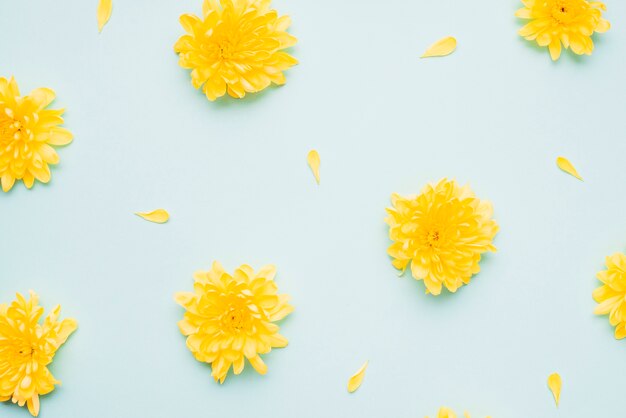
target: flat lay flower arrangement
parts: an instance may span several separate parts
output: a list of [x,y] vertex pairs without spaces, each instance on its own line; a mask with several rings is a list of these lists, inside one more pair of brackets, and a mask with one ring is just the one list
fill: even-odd
[[[162,310],[174,312],[177,318],[171,325],[159,323],[160,335],[150,334],[153,347],[165,345],[179,353],[180,359],[160,358],[154,368],[140,369],[147,379],[162,379],[158,366],[171,363],[166,374],[179,377],[172,397],[191,405],[186,394],[220,403],[220,391],[244,381],[249,386],[237,389],[244,393],[261,390],[276,368],[280,377],[306,393],[308,385],[301,380],[328,386],[336,406],[339,401],[352,404],[376,392],[362,393],[386,379],[392,388],[395,380],[382,370],[385,363],[437,362],[420,351],[435,344],[441,359],[455,359],[437,366],[441,375],[447,376],[444,388],[459,386],[457,393],[472,382],[455,382],[453,377],[457,368],[470,367],[475,358],[463,357],[468,342],[460,338],[460,347],[435,342],[445,335],[434,333],[428,322],[447,316],[470,297],[475,310],[490,299],[517,298],[516,293],[497,294],[496,280],[507,280],[490,273],[496,263],[519,265],[518,260],[528,258],[528,266],[538,253],[513,254],[515,216],[534,231],[531,220],[537,207],[547,207],[570,199],[568,209],[577,211],[571,200],[576,193],[592,193],[599,181],[608,184],[612,179],[600,180],[582,151],[572,157],[561,154],[576,149],[563,144],[546,141],[550,159],[540,152],[536,138],[527,139],[534,158],[509,181],[500,180],[495,172],[486,178],[474,165],[514,169],[518,164],[511,151],[496,145],[493,151],[470,138],[447,139],[444,145],[422,144],[420,141],[438,141],[420,134],[420,123],[410,124],[418,140],[392,151],[372,151],[372,142],[349,147],[350,153],[333,152],[333,142],[285,130],[299,110],[294,100],[260,123],[254,113],[272,105],[271,100],[289,91],[291,74],[297,80],[294,90],[308,82],[297,73],[322,78],[331,76],[327,101],[349,99],[349,92],[356,94],[349,72],[368,72],[368,64],[355,61],[349,70],[344,69],[351,56],[333,60],[336,48],[348,48],[340,35],[324,47],[326,71],[306,72],[310,61],[321,58],[307,48],[316,41],[295,35],[294,19],[276,8],[271,0],[201,0],[194,9],[169,18],[178,22],[177,35],[159,66],[169,66],[177,80],[160,80],[178,87],[183,83],[193,88],[185,93],[168,85],[153,85],[152,96],[167,102],[175,89],[179,103],[163,115],[152,117],[141,109],[122,102],[109,103],[113,96],[101,90],[97,116],[89,121],[97,126],[92,138],[81,121],[91,102],[53,87],[41,87],[32,80],[38,73],[45,80],[64,80],[58,69],[39,60],[39,71],[0,73],[0,198],[17,217],[4,216],[2,225],[24,225],[25,233],[12,226],[2,233],[2,254],[17,259],[27,253],[33,264],[47,253],[58,253],[83,231],[106,235],[115,231],[115,245],[94,240],[98,244],[81,249],[83,256],[109,266],[123,265],[107,252],[125,260],[128,270],[142,271],[139,260],[180,264],[179,275],[125,277],[126,284],[115,277],[126,274],[119,269],[108,281],[95,282],[89,294],[99,289],[110,296],[88,303],[70,298],[64,281],[53,275],[32,282],[9,260],[0,289],[13,292],[16,299],[0,301],[0,401],[15,406],[3,408],[0,416],[22,416],[21,407],[33,416],[45,416],[47,398],[56,403],[56,411],[72,411],[71,406],[64,407],[65,389],[58,391],[63,377],[65,386],[72,387],[78,371],[64,378],[64,368],[72,369],[76,351],[57,362],[53,360],[67,346],[85,347],[82,332],[94,338],[98,332],[115,335],[117,327],[129,327],[141,320],[159,322]],[[518,18],[517,44],[501,34],[518,56],[543,54],[547,58],[542,64],[558,75],[566,70],[564,55],[569,54],[569,65],[584,79],[588,70],[581,62],[605,53],[615,37],[601,40],[612,28],[607,16],[612,5],[587,0],[523,0],[501,19]],[[623,352],[623,341],[626,338],[626,255],[616,247],[611,255],[582,251],[577,257],[585,257],[591,265],[606,256],[601,271],[578,271],[567,286],[579,289],[583,280],[596,289],[587,293],[595,308],[581,308],[574,316],[579,319],[597,316],[595,338],[603,340],[600,346]],[[472,37],[442,31],[415,39],[414,46],[401,60],[414,59],[415,65],[438,67],[430,78],[431,83],[444,83],[446,67],[462,65],[466,51],[472,51]],[[378,204],[378,228],[367,222],[357,225],[357,234],[335,228],[325,239],[315,230],[317,223],[334,216],[333,224],[351,228],[352,219],[365,219],[372,206],[361,203],[364,198],[346,189],[337,189],[342,176],[369,176],[362,161],[368,159],[369,171],[380,174],[386,169],[392,174],[413,173],[412,178],[399,178],[388,184],[384,192],[389,200]],[[482,390],[475,391],[467,410],[440,405],[446,402],[458,407],[464,401],[445,393],[401,410],[404,415],[440,418],[504,416],[502,402]],[[554,413],[563,405],[574,402],[569,388],[587,387],[586,392],[603,391],[592,383],[575,379],[569,361],[542,364],[542,371],[532,375],[533,386],[543,391],[542,409]],[[36,217],[49,219],[48,210],[58,214],[53,195],[63,193],[64,184],[75,187],[71,176],[79,176],[83,188],[91,179],[102,187],[107,198],[86,192],[90,199],[73,189],[75,205],[66,196],[64,211],[77,217],[66,240],[64,233],[52,234]],[[153,121],[154,127],[144,130],[135,125],[128,128],[141,134],[137,141],[148,145],[132,167],[125,155],[134,153],[134,145],[111,138],[104,109],[117,106],[116,116],[125,120],[134,112]],[[122,0],[97,0],[93,6],[92,26],[98,37],[94,42],[105,45],[107,54],[115,54],[106,38],[124,36],[116,20],[125,21]],[[417,308],[408,308],[401,318],[405,325],[419,308],[422,329],[410,325],[402,331],[411,342],[403,343],[394,323],[379,320],[386,310],[400,309],[407,299],[384,297],[408,292]],[[202,264],[188,264],[189,256],[204,246],[173,239],[181,226],[200,232],[212,249],[202,258]],[[77,319],[60,317],[60,305],[44,315],[35,284],[63,298]],[[376,102],[385,84],[390,89],[398,88],[399,78],[386,80],[367,75],[372,80],[358,89],[367,100],[358,102],[366,106]],[[141,289],[125,315],[128,324],[112,321],[95,324],[93,311],[103,308],[124,311],[130,289]],[[257,260],[248,241],[253,230],[270,232],[250,241],[269,250],[283,249],[274,253],[278,264],[241,264],[248,257]],[[521,183],[522,173],[535,176],[530,167],[541,167],[542,179],[535,187],[550,190],[551,203],[521,192],[530,190]],[[151,137],[169,136],[168,142],[177,148],[168,156],[167,168],[151,169],[150,160],[161,142],[151,144]],[[369,254],[349,258],[350,249],[370,243],[379,249],[379,258],[387,267],[368,277]],[[325,113],[324,107],[308,108],[298,123],[314,131],[336,116]],[[579,222],[565,231],[556,227],[563,219],[553,220],[554,228],[535,232],[538,240],[563,233],[574,242],[587,242],[575,231]],[[357,263],[364,280],[349,291],[338,272],[346,272],[342,264]],[[132,91],[149,79],[154,67],[145,69],[145,77],[125,86],[126,100],[159,106]],[[267,402],[256,400],[256,405],[242,404],[210,413],[258,411],[258,416],[270,416],[264,406]],[[73,171],[76,147],[89,159],[90,175],[83,177]],[[97,90],[99,77],[115,78],[120,72],[104,60],[98,62],[98,76],[89,81]],[[281,171],[273,180],[275,184],[254,183],[282,160],[293,172]],[[475,327],[481,323],[466,321],[473,314],[470,309],[440,330],[447,336],[455,335],[450,324],[456,322]],[[274,135],[287,135],[277,152],[264,152],[263,142]],[[186,372],[209,376],[220,390],[185,379]],[[194,196],[201,209],[187,210],[170,196]],[[601,102],[601,97],[582,97],[580,94],[561,99],[585,104]],[[199,133],[190,128],[205,115],[214,128]],[[293,334],[297,345],[307,340],[311,346],[292,349],[305,358],[286,354]],[[545,285],[538,286],[536,303],[545,303],[544,297],[556,298]],[[523,209],[509,211],[505,197],[514,195]],[[372,40],[371,59],[380,60],[380,44]],[[273,195],[282,180],[298,186]],[[508,388],[523,387],[509,372],[510,381],[499,382]],[[363,28],[346,16],[344,26],[356,25],[349,37],[354,43],[356,28]],[[561,317],[561,306],[554,301],[546,311]],[[436,381],[435,376],[424,374],[410,379],[418,382]],[[307,412],[273,413],[272,416],[309,416]],[[125,332],[107,343],[124,345]],[[34,196],[36,204],[22,208],[17,205]],[[309,261],[298,271],[291,258]],[[455,120],[439,125],[441,132],[448,132]],[[183,363],[182,346],[195,364]],[[359,341],[347,352],[345,337]],[[324,21],[318,21],[314,31],[327,32]],[[205,153],[205,144],[212,144],[217,157]],[[256,185],[245,190],[237,186],[239,180]],[[228,134],[246,129],[248,139]],[[336,264],[324,262],[326,252],[332,253]],[[124,215],[122,229],[110,221]],[[76,332],[83,315],[87,331]],[[301,199],[299,210],[283,210]],[[322,297],[312,303],[305,290]],[[235,243],[227,253],[218,243]],[[386,366],[403,376],[403,366]],[[321,381],[314,377],[319,368],[326,371]],[[421,108],[419,119],[436,108]],[[41,247],[36,240],[61,243]],[[622,155],[620,146],[605,158]],[[153,297],[167,283],[169,304],[165,292]],[[371,297],[366,309],[357,299]],[[306,103],[302,90],[296,90],[295,96]],[[177,325],[179,334],[162,332]],[[114,182],[122,172],[128,183]],[[475,373],[489,375],[478,363]],[[618,403],[602,412],[620,410]],[[480,415],[468,409],[479,404]],[[71,116],[57,103],[59,96]],[[360,313],[344,307],[362,306]],[[446,157],[456,161],[459,168],[446,162]],[[510,312],[498,312],[502,322]],[[612,376],[624,370],[622,361]],[[340,369],[333,357],[344,359]],[[403,184],[401,193],[390,184]],[[368,339],[380,342],[374,350]],[[142,411],[153,402],[144,399]],[[623,208],[620,196],[613,204]],[[511,368],[521,361],[507,360]],[[177,178],[174,188],[167,176]],[[546,91],[534,95],[542,101]],[[29,11],[25,4],[17,8],[23,12]],[[615,342],[606,336],[611,328]],[[142,304],[148,303],[153,308],[145,311]],[[557,334],[562,323],[554,321]],[[93,388],[90,396],[96,396],[99,389]],[[229,261],[222,266],[219,255]],[[496,318],[482,317],[489,324]],[[167,63],[167,53],[176,57]],[[88,270],[83,280],[92,280]],[[334,364],[331,374],[325,364]],[[64,267],[50,266],[52,272]],[[37,273],[46,276],[45,267]],[[418,283],[407,283],[409,276]],[[207,177],[205,169],[216,175]],[[619,191],[620,184],[609,187]],[[467,332],[456,328],[460,336]]]

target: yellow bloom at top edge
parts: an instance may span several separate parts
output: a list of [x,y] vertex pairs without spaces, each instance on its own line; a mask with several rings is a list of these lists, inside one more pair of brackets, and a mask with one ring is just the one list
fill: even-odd
[[439,296],[444,285],[451,293],[470,281],[471,276],[479,272],[479,263],[484,252],[496,250],[492,242],[499,228],[497,224],[492,218],[493,209],[490,202],[478,200],[468,186],[461,187],[453,180],[442,179],[439,183],[427,185],[418,196],[403,197],[396,194],[392,195],[392,208],[387,209],[388,216],[385,220],[389,226],[389,236],[393,243],[388,249],[388,253],[393,259],[392,263],[395,267],[404,271],[409,264],[413,277],[417,280],[423,280],[428,292]]
[[606,263],[607,269],[599,272],[596,277],[604,284],[593,291],[593,299],[599,304],[593,313],[600,315],[609,315],[609,321],[611,325],[615,327],[615,338],[622,339],[626,337],[626,255],[620,253],[616,253],[606,258]]
[[566,49],[570,48],[577,55],[590,55],[595,47],[591,38],[594,32],[603,33],[610,29],[610,23],[602,17],[602,12],[606,10],[606,6],[600,2],[581,0],[522,0],[524,7],[518,10],[515,15],[520,18],[530,20],[530,22],[520,29],[519,34],[527,40],[536,41],[539,46],[548,47],[551,57],[554,61],[559,59],[562,47]]
[[28,301],[20,294],[16,294],[16,300],[9,305],[0,304],[0,402],[11,401],[21,406],[27,405],[29,412],[34,416],[38,416],[40,408],[39,396],[47,394],[53,391],[56,384],[61,383],[56,380],[47,367],[52,361],[57,350],[77,328],[77,322],[73,319],[58,320],[60,312],[60,306],[56,306],[40,325],[39,320],[45,311],[38,304],[38,296],[32,291]]
[[[451,409],[446,407],[441,407],[438,413],[436,418],[457,418],[457,416],[455,412]],[[464,415],[465,418],[471,418],[468,412],[465,412]],[[491,417],[486,417],[489,418]]]
[[204,0],[202,18],[189,14],[181,15],[180,20],[186,34],[179,38],[174,47],[175,52],[179,54],[179,63],[181,67],[191,70],[192,85],[197,89],[201,88],[209,100],[213,101],[227,93],[234,98],[243,98],[246,93],[260,92],[271,84],[281,85],[285,83],[284,71],[297,64],[297,60],[283,50],[296,44],[296,38],[286,32],[291,22],[288,16],[279,17],[276,11],[270,9],[271,0]]
[[16,82],[12,77],[8,80],[0,76],[0,181],[4,192],[10,191],[16,180],[22,180],[29,190],[33,185],[35,180],[45,183],[49,182],[51,175],[49,164],[53,165],[59,163],[59,157],[53,146],[59,146],[69,144],[73,138],[72,134],[65,129],[58,126],[64,123],[62,118],[63,110],[45,109],[55,98],[55,94],[52,90],[45,88],[36,89],[26,96],[21,96]]
[[176,302],[186,309],[183,320],[178,323],[181,333],[187,337],[187,346],[197,360],[211,364],[213,378],[221,383],[225,380],[231,365],[236,375],[241,374],[246,359],[259,374],[267,373],[267,367],[259,355],[268,353],[274,348],[286,347],[289,341],[279,333],[279,326],[274,323],[282,319],[292,312],[294,308],[288,302],[290,298],[284,294],[278,294],[278,289],[274,281],[276,270],[274,266],[264,266],[256,274],[250,266],[243,265],[236,269],[233,275],[226,273],[220,263],[214,262],[210,271],[201,271],[194,274],[194,292],[180,292],[175,295]]

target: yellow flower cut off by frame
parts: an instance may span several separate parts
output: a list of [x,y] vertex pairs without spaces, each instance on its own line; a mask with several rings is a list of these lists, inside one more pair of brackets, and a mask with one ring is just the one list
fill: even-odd
[[477,198],[468,186],[461,187],[453,180],[442,179],[436,185],[428,184],[418,196],[403,197],[397,194],[392,195],[392,208],[387,209],[388,216],[385,220],[389,226],[389,236],[393,243],[388,249],[388,254],[393,258],[392,265],[403,272],[409,265],[414,279],[424,281],[427,291],[435,295],[439,295],[444,285],[451,293],[470,281],[471,277],[480,271],[479,263],[484,252],[497,250],[492,243],[499,227],[492,217],[493,211],[491,203]]
[[[446,407],[441,407],[436,417],[437,418],[457,418],[457,416],[455,412],[451,409]],[[466,418],[471,418],[470,414],[466,411],[463,416]],[[485,418],[489,418],[491,417],[487,417]],[[425,417],[428,418],[428,416]]]
[[260,92],[271,84],[281,85],[286,82],[283,72],[296,64],[297,60],[283,50],[292,46],[298,41],[286,31],[292,22],[288,16],[279,17],[276,11],[270,9],[270,0],[204,0],[202,18],[189,14],[181,15],[180,21],[186,33],[176,42],[174,49],[179,55],[179,63],[181,67],[191,70],[192,85],[197,89],[201,88],[209,100],[213,101],[227,93],[234,98],[243,98],[246,93]]
[[615,339],[622,339],[626,337],[626,255],[620,253],[616,253],[606,258],[606,265],[607,269],[599,272],[596,276],[598,280],[602,282],[603,285],[594,290],[593,295],[594,300],[598,303],[594,313],[598,315],[609,315],[609,321],[611,326],[615,327]]
[[602,17],[602,12],[606,10],[606,6],[602,2],[582,0],[522,0],[524,7],[519,9],[515,15],[520,18],[531,21],[519,30],[519,35],[530,41],[534,41],[541,47],[548,47],[552,60],[556,61],[560,57],[562,48],[570,49],[577,55],[590,55],[595,47],[591,37],[594,32],[603,33],[610,29],[610,23]]
[[223,383],[232,365],[235,375],[241,374],[246,359],[259,374],[267,373],[267,367],[259,355],[268,353],[274,348],[286,347],[289,341],[279,333],[279,326],[274,323],[282,319],[292,312],[294,308],[288,302],[290,296],[278,293],[278,289],[274,281],[276,270],[274,266],[264,266],[256,274],[250,266],[243,265],[236,269],[233,275],[227,274],[219,262],[214,262],[210,271],[201,271],[194,274],[194,292],[180,292],[175,295],[176,302],[186,310],[183,320],[178,323],[181,333],[187,337],[187,346],[198,361],[210,363],[212,367],[212,375],[216,381]]
[[56,306],[40,325],[39,321],[44,312],[43,308],[38,305],[38,297],[32,290],[28,301],[20,294],[16,294],[16,300],[9,305],[0,304],[0,402],[11,401],[21,406],[26,405],[33,416],[38,416],[40,408],[40,396],[52,392],[57,384],[60,384],[49,371],[48,367],[52,361],[57,350],[77,328],[77,322],[72,319],[58,320],[60,312],[60,306]]
[[55,110],[46,108],[55,98],[55,93],[49,88],[40,88],[33,90],[28,96],[21,96],[16,82],[13,77],[7,79],[0,77],[0,181],[4,192],[11,190],[16,181],[22,180],[27,188],[31,189],[36,179],[44,184],[50,182],[51,174],[49,166],[59,163],[59,156],[53,147],[69,144],[73,138],[72,134],[67,130],[58,126],[64,123],[62,117],[64,110]]

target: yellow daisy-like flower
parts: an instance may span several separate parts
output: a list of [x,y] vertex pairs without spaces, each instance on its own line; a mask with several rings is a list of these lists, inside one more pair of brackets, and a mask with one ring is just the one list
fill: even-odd
[[291,22],[289,16],[279,17],[275,10],[270,10],[271,0],[205,0],[203,4],[203,18],[189,14],[181,15],[180,21],[187,34],[182,36],[175,45],[175,52],[180,54],[179,66],[191,70],[192,85],[198,90],[201,86],[207,98],[212,101],[228,92],[231,97],[242,98],[248,93],[262,91],[272,83],[279,85],[285,84],[284,71],[297,64],[297,60],[282,50],[296,44],[296,38],[286,32]]
[[536,41],[538,45],[543,47],[548,46],[552,60],[556,61],[560,57],[562,46],[566,49],[570,48],[577,55],[590,55],[595,47],[591,38],[594,32],[603,33],[610,29],[610,23],[602,17],[602,11],[606,11],[606,6],[600,2],[590,2],[586,0],[522,0],[524,7],[515,12],[517,17],[532,20],[519,30],[519,34],[527,40]]
[[16,300],[9,305],[0,304],[0,402],[11,400],[21,406],[27,405],[29,411],[34,416],[39,415],[40,405],[39,396],[47,394],[53,391],[56,384],[61,383],[53,377],[47,366],[52,362],[57,350],[77,328],[77,322],[72,319],[58,320],[60,312],[60,306],[55,307],[40,325],[39,320],[45,311],[38,304],[38,297],[32,290],[28,301],[20,294],[16,294]]
[[609,320],[611,325],[615,327],[615,338],[622,339],[626,337],[626,255],[620,253],[616,253],[606,258],[606,262],[607,270],[600,271],[596,277],[604,284],[593,291],[593,296],[594,300],[599,303],[594,312],[595,314],[602,315],[609,314]]
[[283,319],[295,309],[288,303],[289,295],[279,294],[274,279],[277,270],[272,265],[263,267],[256,273],[249,265],[243,265],[236,269],[233,275],[226,273],[220,263],[214,262],[212,268],[207,272],[201,271],[195,273],[194,292],[180,292],[175,295],[176,302],[186,309],[185,317],[178,324],[183,335],[187,336],[187,346],[198,361],[210,363],[212,367],[212,375],[216,381],[223,383],[232,364],[235,375],[242,373],[245,357],[259,374],[267,373],[267,367],[259,355],[271,352],[271,348],[282,348],[288,344],[287,339],[278,333],[280,327],[273,322]]
[[36,179],[44,183],[49,182],[51,176],[49,165],[59,163],[59,157],[53,146],[59,146],[69,144],[73,138],[72,134],[66,129],[59,127],[63,122],[62,115],[64,110],[45,109],[55,98],[55,93],[47,88],[37,88],[27,96],[21,96],[16,82],[12,76],[9,80],[0,77],[0,179],[3,191],[7,192],[12,188],[16,180],[22,180],[29,190],[33,185]]
[[496,250],[492,242],[498,230],[498,224],[491,219],[493,210],[490,203],[476,198],[469,186],[460,187],[454,180],[442,179],[438,184],[426,186],[418,196],[403,197],[396,194],[391,195],[393,208],[386,209],[389,215],[386,220],[390,227],[389,236],[394,243],[388,248],[388,253],[393,259],[392,264],[397,268],[403,270],[411,263],[411,273],[416,280],[424,280],[427,291],[435,295],[439,295],[444,284],[449,291],[454,292],[464,284],[468,284],[472,275],[478,273],[482,253]]
[[[437,418],[457,418],[457,416],[455,412],[451,409],[446,407],[441,407],[438,413]],[[463,416],[466,418],[471,418],[469,413],[465,412]],[[491,417],[486,417],[489,418]]]

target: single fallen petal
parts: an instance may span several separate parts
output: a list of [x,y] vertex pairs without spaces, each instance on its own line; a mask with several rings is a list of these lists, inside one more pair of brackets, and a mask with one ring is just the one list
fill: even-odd
[[99,0],[98,8],[97,13],[98,27],[100,33],[102,30],[110,18],[112,11],[112,0]]
[[166,223],[169,219],[169,214],[166,210],[162,209],[157,209],[150,212],[136,212],[135,214],[139,216],[148,221],[156,223]]
[[350,377],[347,387],[349,392],[351,393],[357,390],[360,386],[361,385],[364,378],[366,369],[368,365],[368,361],[366,361],[362,366],[354,375]]
[[560,375],[557,373],[552,373],[548,378],[547,382],[548,386],[552,392],[553,395],[557,406],[558,408],[562,385],[562,381]]
[[564,157],[558,157],[556,163],[557,161],[557,166],[563,171],[573,176],[582,181],[583,181],[582,177],[580,176],[575,168],[569,160]]
[[312,150],[308,153],[307,157],[307,161],[313,173],[318,184],[320,183],[320,175],[319,171],[320,167],[320,157],[317,151],[316,150]]
[[439,40],[429,47],[421,57],[421,58],[432,57],[439,57],[448,55],[455,51],[457,44],[456,38],[449,36]]

